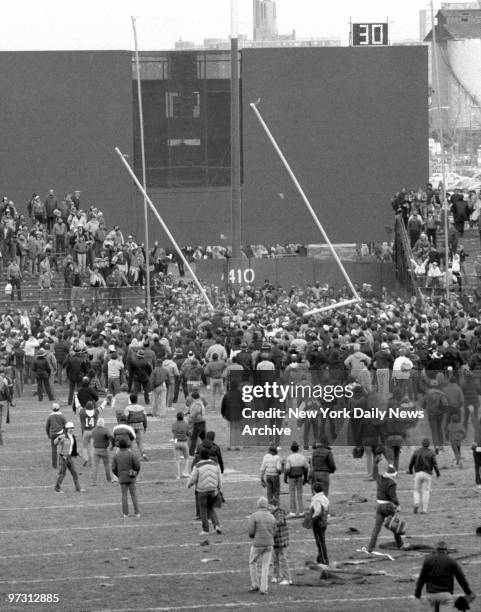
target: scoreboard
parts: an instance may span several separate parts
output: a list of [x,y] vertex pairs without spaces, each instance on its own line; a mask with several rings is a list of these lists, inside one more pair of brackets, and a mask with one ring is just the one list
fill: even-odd
[[351,40],[353,46],[386,46],[389,44],[388,31],[388,23],[352,23]]

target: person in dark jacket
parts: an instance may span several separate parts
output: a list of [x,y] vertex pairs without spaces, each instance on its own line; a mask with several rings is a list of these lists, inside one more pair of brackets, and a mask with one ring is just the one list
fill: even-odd
[[437,545],[434,553],[425,558],[416,585],[414,595],[416,599],[420,599],[424,586],[426,586],[426,597],[430,604],[432,610],[439,612],[441,606],[452,606],[453,602],[454,578],[455,578],[466,595],[466,599],[469,603],[475,599],[475,595],[472,591],[462,569],[458,563],[447,554],[447,546],[444,541],[440,541]]
[[[376,508],[375,523],[367,550],[370,554],[375,549],[378,536],[386,518],[395,514],[399,508],[399,503],[397,495],[397,485],[396,481],[397,473],[393,465],[388,465],[386,472],[381,475],[379,473],[379,463],[382,457],[379,454],[374,460],[373,473],[373,477],[377,484],[377,491]],[[398,548],[402,548],[404,543],[401,534],[393,533],[396,544]]]
[[35,375],[37,383],[37,389],[38,401],[43,401],[44,390],[50,401],[54,401],[54,397],[50,385],[49,379],[51,372],[50,366],[47,360],[46,351],[41,348],[38,352],[32,366],[32,371]]
[[230,380],[230,390],[225,393],[221,401],[221,416],[225,419],[227,427],[227,450],[231,450],[234,446],[238,451],[241,440],[242,412],[245,405],[242,398],[242,392],[239,387],[239,382],[232,377]]
[[54,442],[57,436],[63,431],[67,421],[65,416],[60,411],[60,407],[58,403],[54,403],[52,406],[52,411],[47,419],[45,428],[47,437],[50,439],[52,456],[52,467],[57,470],[58,460],[58,454],[57,447]]
[[136,438],[135,430],[131,426],[126,423],[120,423],[113,427],[113,445],[115,448],[119,448],[120,441],[123,440],[127,443],[127,447],[131,447]]
[[449,411],[449,402],[447,397],[439,388],[439,384],[438,380],[434,379],[430,381],[430,388],[425,394],[421,402],[421,407],[425,410],[425,414],[427,414],[432,437],[433,443],[437,450],[443,447],[444,441],[444,425],[445,416]]
[[312,491],[314,492],[314,486],[316,482],[320,482],[325,496],[328,497],[330,482],[330,474],[332,474],[336,471],[336,467],[333,455],[329,445],[329,441],[327,437],[322,437],[320,443],[314,444],[314,449],[310,461],[310,468],[309,477],[311,484]]
[[[196,451],[191,466],[191,470],[201,459],[201,454],[203,449],[207,450],[208,454],[208,459],[216,462],[219,466],[221,473],[224,473],[224,465],[221,451],[218,445],[214,442],[215,436],[215,432],[211,431],[206,432],[202,431],[198,434],[201,441]],[[195,491],[196,519],[200,519],[200,509],[199,507],[197,491]]]
[[152,365],[145,358],[145,352],[143,348],[140,348],[132,358],[130,366],[130,373],[133,384],[133,389],[135,393],[139,393],[143,388],[144,396],[144,401],[147,406],[150,402],[149,398],[150,382],[150,377],[152,373]]
[[66,363],[70,348],[70,344],[67,340],[67,336],[63,335],[53,345],[54,353],[57,363],[57,381],[59,385],[63,383],[62,377],[63,369]]
[[477,420],[474,416],[474,411],[471,407],[471,411],[473,412],[473,419],[472,421],[474,429],[474,440],[472,446],[473,457],[475,476],[475,482],[479,489],[481,486],[481,419]]
[[128,501],[128,492],[130,492],[134,513],[137,518],[141,517],[138,502],[136,488],[136,478],[140,470],[141,465],[139,459],[131,450],[128,446],[127,441],[122,439],[118,441],[119,448],[119,452],[114,455],[112,462],[112,472],[118,479],[121,489],[122,510],[123,518],[128,518],[129,514]]
[[[384,447],[384,454],[389,463],[393,464],[396,470],[398,470],[401,451],[406,435],[407,427],[410,422],[406,419],[404,419],[393,416],[382,421],[381,434]],[[402,397],[398,386],[394,391],[392,396],[388,401],[387,407],[388,411],[391,409],[400,408],[403,403],[409,403],[409,399],[407,395]]]
[[89,401],[97,403],[99,398],[98,394],[90,385],[90,381],[88,377],[83,377],[80,386],[78,390],[77,397],[79,404],[84,409]]
[[101,459],[103,461],[107,482],[112,482],[109,459],[108,448],[114,445],[114,440],[113,436],[105,426],[105,422],[103,418],[98,418],[97,424],[92,431],[93,457],[94,467],[92,477],[91,486],[96,486],[98,467]]
[[430,449],[430,440],[426,437],[422,443],[422,447],[416,450],[413,454],[410,461],[408,470],[410,474],[414,474],[414,506],[413,510],[414,514],[418,513],[419,507],[421,504],[421,514],[425,514],[427,511],[430,495],[431,482],[433,470],[434,470],[438,479],[440,476],[440,472],[438,468],[435,452]]
[[215,438],[215,431],[208,431],[206,432],[201,432],[199,435],[202,441],[198,447],[193,460],[192,467],[200,460],[200,454],[202,449],[207,449],[209,453],[209,459],[213,459],[220,466],[221,474],[224,473],[224,467],[222,455],[220,447],[214,442]]
[[312,518],[312,528],[318,550],[317,562],[324,565],[329,565],[329,561],[328,556],[325,539],[325,534],[327,527],[329,508],[329,501],[324,494],[322,484],[319,482],[315,482],[313,488],[313,494],[311,500],[309,511]]
[[87,373],[88,369],[88,365],[86,355],[82,351],[79,345],[74,347],[74,353],[69,355],[66,360],[65,365],[67,377],[69,381],[69,388],[68,403],[72,404],[75,390],[76,391],[83,378]]

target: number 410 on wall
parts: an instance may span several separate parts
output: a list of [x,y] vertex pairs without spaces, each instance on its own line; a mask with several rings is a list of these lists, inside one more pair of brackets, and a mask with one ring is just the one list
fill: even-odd
[[228,277],[229,282],[233,284],[250,284],[254,282],[255,278],[255,271],[249,267],[244,269],[233,269],[229,270]]

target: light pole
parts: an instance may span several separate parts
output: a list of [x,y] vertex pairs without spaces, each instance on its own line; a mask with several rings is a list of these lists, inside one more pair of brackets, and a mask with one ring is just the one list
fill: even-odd
[[[446,110],[450,109],[450,106],[437,106],[433,107],[429,107],[428,109],[428,113],[430,113],[433,111],[437,111]],[[430,159],[430,176],[433,172],[431,171],[433,170],[432,165],[433,167],[432,159]],[[438,138],[439,136],[439,130],[438,128],[437,134]],[[438,116],[441,117],[441,114]],[[439,122],[439,118],[438,119],[438,124]],[[440,128],[440,125],[437,127]],[[436,153],[437,157],[438,153]],[[432,121],[431,119],[430,124]]]
[[440,87],[439,70],[437,48],[436,37],[437,39],[436,27],[434,15],[434,5],[433,0],[431,0],[431,14],[432,36],[432,65],[434,69],[435,77],[435,87],[438,101],[439,125],[439,131],[441,151],[442,177],[442,191],[444,215],[444,233],[445,261],[445,280],[446,298],[449,299],[450,291],[448,277],[449,254],[448,233],[449,226],[448,219],[449,212],[448,203],[446,195],[445,157],[444,138],[444,132],[442,122],[441,106],[439,106],[440,96]]
[[[471,148],[471,152],[473,157],[476,155],[477,158],[477,148],[474,143],[473,128],[473,121],[475,113],[472,110],[470,114],[470,132]],[[481,106],[477,105],[470,105],[470,109],[478,109],[478,114],[479,114],[481,107]]]

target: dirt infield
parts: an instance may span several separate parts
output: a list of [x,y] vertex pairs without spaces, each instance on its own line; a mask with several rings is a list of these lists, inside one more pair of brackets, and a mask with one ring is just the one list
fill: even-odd
[[[349,448],[334,448],[338,471],[332,479],[330,498],[332,514],[326,536],[329,555],[345,572],[320,580],[319,571],[307,568],[306,562],[315,561],[316,551],[312,534],[301,527],[301,520],[291,520],[289,556],[294,585],[288,586],[271,585],[268,597],[249,592],[247,517],[254,509],[256,498],[264,493],[257,476],[264,448],[226,452],[224,426],[219,417],[208,412],[208,429],[216,430],[226,466],[225,483],[226,503],[219,512],[223,535],[210,534],[208,546],[201,546],[200,523],[194,520],[193,492],[176,479],[169,432],[176,411],[170,411],[167,419],[150,419],[146,442],[150,461],[143,463],[138,485],[142,517],[122,519],[119,487],[107,484],[100,470],[97,487],[89,486],[89,468],[83,468],[81,459],[76,460],[84,493],[75,493],[69,473],[64,481],[64,495],[53,492],[56,473],[50,466],[50,445],[43,429],[51,404],[38,402],[30,388],[11,410],[11,423],[4,426],[4,444],[0,449],[0,611],[64,610],[68,612],[209,610],[302,611],[332,610],[336,612],[428,609],[413,601],[414,581],[426,552],[387,550],[395,559],[366,562],[366,554],[354,552],[367,544],[373,524],[375,484],[365,480],[364,460],[353,460]],[[476,593],[481,591],[481,539],[474,534],[481,521],[481,491],[475,487],[470,449],[464,449],[465,469],[452,468],[450,450],[440,454],[441,479],[434,481],[430,507],[427,515],[412,515],[411,476],[407,475],[408,452],[402,452],[398,489],[403,516],[407,521],[411,544],[434,545],[441,537],[455,550]],[[40,602],[40,594],[58,595],[59,603]],[[384,530],[379,541],[381,545],[391,541],[390,533]],[[8,594],[20,594],[18,603],[8,602]],[[113,413],[105,415],[107,425],[113,427]],[[288,497],[281,495],[281,506],[288,510]],[[63,413],[71,419],[71,409],[62,404]],[[471,609],[481,609],[478,599]],[[77,435],[79,431],[78,419],[74,419]],[[305,486],[305,501],[310,492]],[[358,560],[362,563],[340,565]],[[59,399],[67,395],[63,388]]]

